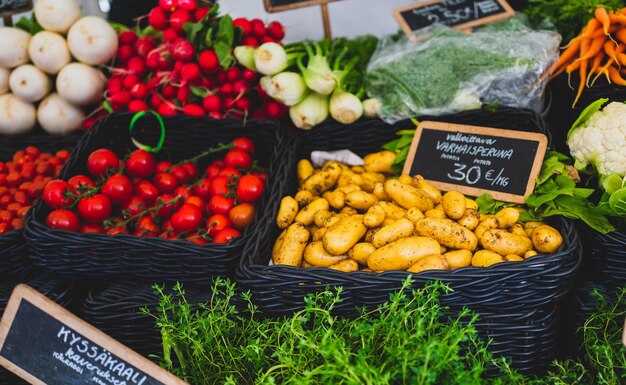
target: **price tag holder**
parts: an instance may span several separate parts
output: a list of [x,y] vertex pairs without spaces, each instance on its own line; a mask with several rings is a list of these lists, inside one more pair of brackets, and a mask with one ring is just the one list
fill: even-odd
[[87,384],[106,385],[188,385],[186,383],[130,349],[88,324],[28,286],[22,284],[15,287],[0,324],[0,364],[32,384],[47,385]]
[[524,197],[531,194],[540,171],[547,147],[547,138],[544,134],[475,126],[462,125],[430,121],[425,121],[418,124],[402,174],[421,175],[439,189],[446,191],[456,190],[466,195],[475,196],[488,193],[498,200],[515,203],[524,203]]
[[395,9],[393,13],[396,19],[407,36],[412,38],[422,30],[427,34],[428,28],[437,24],[441,24],[459,29],[464,31],[477,26],[508,18],[514,15],[515,12],[509,4],[504,0],[427,0],[414,5]]

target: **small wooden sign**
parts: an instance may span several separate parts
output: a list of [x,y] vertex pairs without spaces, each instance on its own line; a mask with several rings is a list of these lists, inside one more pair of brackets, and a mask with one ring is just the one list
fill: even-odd
[[470,196],[478,196],[486,192],[491,194],[494,199],[515,203],[524,203],[524,197],[532,193],[547,149],[547,138],[544,134],[475,126],[462,125],[429,121],[423,121],[418,126],[403,170],[404,174],[421,175],[439,189],[446,191],[455,190]]
[[473,27],[504,19],[513,16],[515,12],[509,4],[504,0],[427,0],[414,5],[400,8],[394,10],[394,16],[407,36],[414,37],[416,32],[423,30],[427,33],[427,28],[436,24],[441,24],[463,30],[467,30]]
[[14,14],[26,12],[33,8],[33,0],[0,0],[0,15],[4,20],[5,26],[11,26],[12,24],[11,18],[10,16]]
[[188,384],[80,319],[28,286],[22,284],[15,287],[0,324],[0,364],[32,384],[45,385],[89,384],[106,385],[185,385]]

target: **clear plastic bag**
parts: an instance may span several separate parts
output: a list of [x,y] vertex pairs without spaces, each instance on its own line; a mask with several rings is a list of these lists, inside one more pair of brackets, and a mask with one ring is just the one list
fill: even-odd
[[383,40],[369,63],[366,77],[368,94],[381,102],[381,118],[390,123],[416,115],[442,115],[480,107],[487,104],[497,104],[540,111],[542,107],[541,100],[548,78],[541,79],[542,74],[558,59],[561,38],[558,33],[546,30],[536,31],[517,22],[494,27],[490,26],[469,35],[444,26],[438,26],[426,40],[413,41],[404,37],[397,41]]

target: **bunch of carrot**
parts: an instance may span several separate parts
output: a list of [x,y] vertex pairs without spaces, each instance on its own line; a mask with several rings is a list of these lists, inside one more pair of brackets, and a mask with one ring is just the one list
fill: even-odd
[[626,73],[626,23],[626,8],[616,11],[608,10],[602,7],[597,7],[594,12],[594,16],[582,30],[580,34],[568,43],[557,62],[546,72],[554,78],[565,71],[570,77],[573,72],[579,72],[580,80],[576,96],[572,108],[577,104],[585,86],[591,87],[600,76],[604,75],[609,83],[626,87],[626,80],[621,76]]

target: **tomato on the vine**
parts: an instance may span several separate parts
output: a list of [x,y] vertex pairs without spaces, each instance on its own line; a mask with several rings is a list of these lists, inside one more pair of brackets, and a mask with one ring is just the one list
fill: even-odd
[[78,203],[77,208],[79,216],[85,221],[91,223],[99,223],[110,217],[112,206],[110,200],[105,194],[96,194],[90,197],[82,198]]
[[218,175],[220,176],[224,176],[230,179],[231,178],[237,177],[241,175],[241,173],[236,169],[232,167],[224,167],[219,173]]
[[195,230],[200,226],[202,219],[202,209],[195,205],[189,203],[185,203],[174,213],[170,219],[171,224],[174,230],[178,232],[187,232]]
[[13,213],[7,210],[0,210],[0,223],[5,223],[10,224],[11,222],[15,217]]
[[69,193],[72,189],[68,182],[61,180],[53,180],[45,185],[43,189],[42,198],[47,205],[52,208],[56,209],[66,207],[72,204],[73,200]]
[[146,216],[141,217],[137,223],[136,229],[134,235],[142,237],[155,237],[159,234],[160,230],[159,226],[155,223],[153,218],[149,215],[144,215]]
[[161,161],[157,163],[155,167],[155,172],[158,173],[163,173],[167,172],[171,169],[172,165],[172,163],[167,161]]
[[96,150],[90,154],[87,160],[87,168],[92,175],[97,177],[105,174],[111,168],[115,168],[119,167],[120,160],[114,152],[108,149],[103,149]]
[[239,201],[249,203],[253,203],[259,199],[262,195],[264,190],[264,184],[257,176],[253,175],[245,175],[240,178],[238,183],[237,188],[236,194]]
[[203,209],[205,205],[205,201],[201,198],[197,196],[189,196],[189,197],[185,199],[185,203],[187,203],[195,205],[202,209]]
[[133,216],[138,214],[147,209],[148,207],[145,201],[142,197],[138,196],[132,196],[122,207],[122,211],[129,216]]
[[78,218],[75,213],[69,210],[63,209],[58,209],[49,213],[47,217],[46,222],[47,226],[53,229],[65,230],[72,231],[78,231],[80,222]]
[[79,232],[84,233],[105,233],[104,229],[101,225],[88,223],[84,223],[80,225]]
[[198,168],[194,163],[190,162],[187,162],[182,165],[189,177],[189,180],[195,180],[198,178],[199,174]]
[[213,164],[211,165],[209,165],[205,170],[205,175],[210,179],[214,178],[219,175],[220,172],[222,168],[220,166]]
[[141,178],[147,178],[153,175],[155,171],[155,167],[156,163],[154,156],[148,152],[144,150],[139,149],[134,151],[125,162],[125,171],[131,176]]
[[152,204],[156,200],[159,195],[159,189],[154,185],[148,181],[142,180],[135,185],[134,190],[135,194],[139,196],[147,202],[145,203]]
[[191,190],[194,195],[199,197],[205,200],[209,199],[211,195],[211,180],[207,178],[202,178],[193,185],[192,190]]
[[248,138],[244,137],[238,137],[233,140],[232,143],[236,149],[240,149],[245,151],[251,155],[254,155],[255,150],[255,146],[252,140]]
[[217,233],[213,239],[213,243],[220,244],[224,244],[228,243],[231,239],[238,237],[241,235],[238,231],[232,228],[226,228]]
[[248,203],[242,203],[236,206],[235,206],[229,211],[228,216],[230,222],[235,229],[242,230],[249,226],[254,219],[255,215],[255,208],[252,204]]
[[73,192],[75,190],[80,190],[86,187],[95,187],[95,184],[93,180],[87,176],[78,174],[70,178],[67,182],[71,187]]
[[121,204],[129,200],[132,196],[133,192],[133,188],[132,184],[130,180],[126,175],[120,174],[114,174],[108,178],[102,187],[101,192],[109,198],[111,202],[117,204]]
[[155,186],[158,188],[161,193],[170,193],[174,191],[178,186],[178,182],[176,178],[172,174],[168,173],[159,173],[155,175],[153,182]]
[[207,204],[207,209],[209,213],[214,214],[220,214],[227,215],[230,210],[234,204],[234,200],[231,198],[229,198],[219,195],[212,196]]
[[219,232],[224,229],[230,227],[230,221],[225,215],[221,214],[216,214],[208,218],[206,225],[206,228],[210,236],[215,236]]
[[180,197],[180,199],[184,201],[185,200],[190,196],[190,188],[186,186],[180,186],[176,188],[173,193],[174,196]]
[[252,159],[251,155],[247,152],[239,148],[235,148],[227,152],[224,158],[224,163],[226,167],[238,168],[246,170],[250,169],[252,165]]
[[218,176],[211,180],[209,191],[210,195],[213,196],[219,195],[224,196],[230,192],[229,181],[226,176]]
[[175,196],[171,194],[166,193],[161,195],[155,204],[155,205],[161,205],[161,207],[157,210],[157,214],[162,218],[169,218],[174,210],[180,205],[177,203],[181,201],[175,200]]
[[179,184],[183,184],[187,182],[189,179],[190,175],[189,175],[184,167],[180,165],[177,165],[173,166],[170,173],[171,173]]

